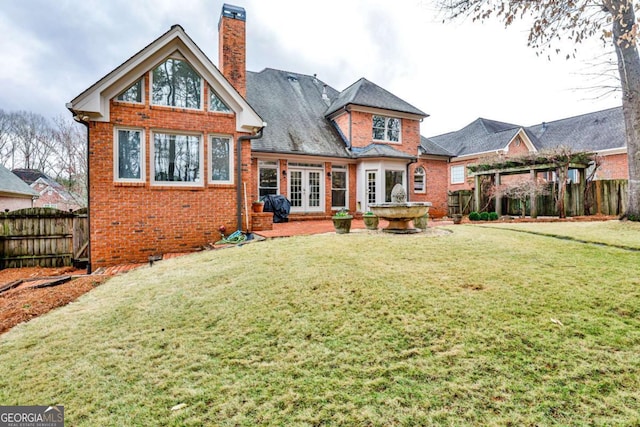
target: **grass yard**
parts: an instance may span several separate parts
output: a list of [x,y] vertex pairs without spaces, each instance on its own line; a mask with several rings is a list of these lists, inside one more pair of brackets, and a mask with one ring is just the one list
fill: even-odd
[[[277,239],[230,249],[210,251],[160,262],[112,279],[71,304],[0,335],[0,402],[5,405],[63,405],[68,426],[118,425],[221,426],[285,425],[289,426],[352,425],[389,426],[442,425],[521,426],[640,425],[640,252],[501,229],[463,225],[448,227],[453,233],[443,237],[405,236],[359,233]],[[640,229],[634,223],[596,223],[614,232],[589,231],[590,235],[610,239],[624,238],[626,245],[640,246]],[[558,224],[525,224],[539,232],[558,233]],[[581,224],[563,223],[561,230],[569,235],[585,233]]]

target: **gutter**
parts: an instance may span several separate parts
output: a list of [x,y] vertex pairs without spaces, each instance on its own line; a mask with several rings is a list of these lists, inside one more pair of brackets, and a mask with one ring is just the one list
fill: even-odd
[[[242,230],[242,143],[243,141],[259,139],[263,137],[263,130],[267,123],[263,123],[263,127],[261,127],[255,135],[245,135],[238,137],[236,147],[236,170],[237,201],[236,205],[237,215],[237,230]],[[249,211],[245,214],[249,215]]]

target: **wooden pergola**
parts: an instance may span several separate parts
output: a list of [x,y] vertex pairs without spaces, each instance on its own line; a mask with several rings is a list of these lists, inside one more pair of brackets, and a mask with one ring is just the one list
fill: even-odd
[[[474,207],[476,211],[480,211],[481,207],[481,194],[480,177],[484,176],[488,176],[492,177],[494,185],[501,185],[501,176],[508,175],[520,175],[529,174],[531,181],[537,181],[538,173],[543,172],[556,171],[558,165],[551,163],[537,164],[497,168],[473,171],[469,170],[469,177],[474,177],[475,188],[474,189]],[[583,199],[584,191],[586,186],[585,171],[589,166],[588,164],[578,163],[569,163],[569,169],[576,169],[580,171],[579,178],[580,194]],[[530,213],[531,217],[537,217],[536,197],[530,197]],[[502,197],[498,196],[495,201],[497,215],[502,215]],[[579,206],[583,206],[582,202]]]

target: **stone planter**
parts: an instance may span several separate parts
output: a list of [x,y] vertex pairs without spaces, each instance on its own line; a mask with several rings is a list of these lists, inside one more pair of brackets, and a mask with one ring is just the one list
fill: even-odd
[[454,214],[453,217],[453,223],[456,224],[461,224],[462,219],[462,215],[458,214]]
[[418,217],[413,220],[414,226],[415,227],[423,230],[427,229],[429,216],[430,215],[426,214],[424,216]]
[[262,213],[264,208],[264,202],[253,202],[252,205],[252,209],[254,213]]
[[375,215],[363,215],[363,219],[366,229],[371,230],[377,230],[379,222],[379,218]]
[[351,224],[353,217],[352,215],[348,215],[344,216],[333,216],[332,218],[335,229],[337,234],[345,234],[350,232]]

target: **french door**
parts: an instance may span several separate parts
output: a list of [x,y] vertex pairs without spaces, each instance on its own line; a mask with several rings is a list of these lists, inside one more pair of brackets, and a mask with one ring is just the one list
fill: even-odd
[[378,186],[377,179],[377,170],[367,170],[365,176],[366,174],[366,201],[365,212],[369,210],[369,205],[377,203],[377,195],[378,189],[377,191]]
[[310,212],[323,211],[322,182],[323,170],[305,169],[299,169],[289,169],[289,197],[291,204],[291,212]]

